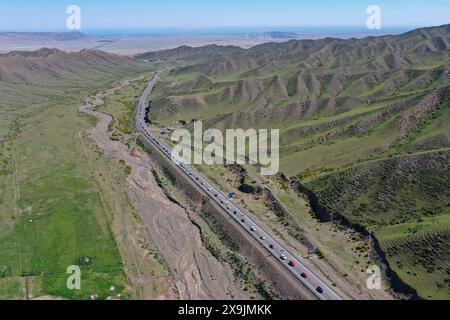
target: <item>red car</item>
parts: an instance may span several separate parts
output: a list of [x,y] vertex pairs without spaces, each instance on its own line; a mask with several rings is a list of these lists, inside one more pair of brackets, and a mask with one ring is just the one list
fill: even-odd
[[306,273],[302,273],[301,276],[302,278],[307,279],[308,277]]
[[289,264],[289,266],[294,267],[296,266],[296,263],[294,261],[290,261]]

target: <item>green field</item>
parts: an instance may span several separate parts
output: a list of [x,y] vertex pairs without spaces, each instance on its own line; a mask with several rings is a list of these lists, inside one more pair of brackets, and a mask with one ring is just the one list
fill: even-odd
[[[84,132],[93,125],[92,120],[80,114],[79,109],[85,96],[110,86],[122,79],[146,73],[149,67],[135,63],[127,65],[130,61],[124,61],[124,67],[101,58],[92,67],[87,59],[75,73],[59,80],[51,78],[39,79],[39,83],[25,85],[4,81],[0,83],[0,105],[2,135],[1,144],[3,169],[0,179],[1,196],[0,205],[0,299],[28,298],[50,296],[77,299],[89,299],[92,294],[101,299],[120,294],[126,298],[130,293],[125,289],[128,281],[110,224],[111,213],[105,203],[105,190],[95,181],[106,163],[102,160],[94,161],[96,152],[95,148],[83,139]],[[81,290],[70,290],[66,288],[67,268],[72,265],[81,266]]]

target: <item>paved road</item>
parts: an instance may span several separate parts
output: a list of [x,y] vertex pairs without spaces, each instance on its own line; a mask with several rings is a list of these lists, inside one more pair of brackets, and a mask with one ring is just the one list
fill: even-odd
[[281,245],[261,228],[250,218],[246,212],[230,201],[199,173],[195,168],[190,165],[186,164],[183,160],[173,157],[171,149],[163,142],[158,139],[148,128],[145,122],[145,110],[148,97],[152,91],[154,86],[160,77],[157,74],[149,83],[140,99],[136,115],[138,128],[147,139],[158,148],[186,174],[191,179],[222,208],[246,231],[250,234],[296,278],[318,298],[322,300],[343,300],[340,296],[309,269],[302,264],[300,260],[290,253]]

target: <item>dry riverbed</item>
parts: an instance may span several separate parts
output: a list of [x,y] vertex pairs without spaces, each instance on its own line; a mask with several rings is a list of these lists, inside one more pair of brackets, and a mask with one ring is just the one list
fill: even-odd
[[[159,252],[171,275],[171,280],[165,279],[167,290],[156,297],[148,291],[142,298],[151,298],[170,299],[174,298],[189,299],[245,299],[249,298],[247,293],[243,291],[235,281],[230,265],[220,263],[204,246],[201,240],[200,230],[190,220],[187,212],[183,208],[169,200],[157,184],[152,173],[153,164],[148,155],[130,148],[120,141],[112,140],[108,129],[113,117],[95,110],[104,103],[104,98],[125,89],[133,80],[123,82],[115,88],[105,91],[87,99],[85,105],[81,107],[80,111],[97,119],[97,124],[88,133],[98,146],[103,154],[124,162],[131,169],[123,189],[135,210],[139,213],[146,244],[140,247],[153,247]],[[150,286],[156,279],[147,279],[153,275],[149,274],[143,276],[136,275],[137,279],[131,279],[131,283],[143,283],[145,293],[145,282]],[[123,233],[117,231],[124,227],[113,224],[113,230],[119,243],[125,241]],[[173,281],[173,289],[169,290],[171,286],[167,281]],[[123,257],[126,249],[122,248],[121,253]],[[133,241],[129,241],[130,244],[139,245]],[[132,233],[124,236],[133,237]]]

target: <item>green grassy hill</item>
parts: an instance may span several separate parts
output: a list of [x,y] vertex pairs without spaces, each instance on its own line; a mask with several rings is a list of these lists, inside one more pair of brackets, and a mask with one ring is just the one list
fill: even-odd
[[[177,49],[141,55],[140,59],[163,59],[177,62],[181,65],[162,78],[155,91],[150,117],[155,123],[162,126],[186,124],[187,129],[193,119],[205,120],[209,127],[224,128],[281,128],[281,168],[284,174],[304,185],[317,195],[318,200],[331,214],[335,213],[374,232],[376,236],[386,227],[412,224],[420,227],[424,219],[449,215],[450,183],[449,175],[450,137],[450,24],[438,27],[419,29],[401,35],[342,40],[338,39],[304,40],[265,44],[245,50],[240,48],[212,46],[197,48],[182,47]],[[420,296],[427,298],[450,298],[448,278],[450,267],[446,247],[435,244],[448,239],[449,219],[444,219],[443,228],[438,233],[426,230],[418,237],[405,236],[398,242],[382,242],[390,265],[404,281],[416,288]],[[431,272],[434,281],[415,280],[409,267],[399,268],[397,261],[414,266],[415,255],[428,257],[440,267]],[[425,279],[429,269],[417,266],[417,278]],[[417,246],[416,250],[403,250],[399,248]],[[433,259],[428,252],[430,246],[433,251]]]

